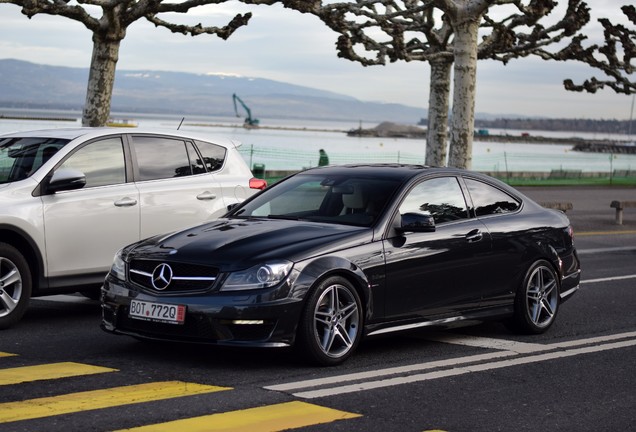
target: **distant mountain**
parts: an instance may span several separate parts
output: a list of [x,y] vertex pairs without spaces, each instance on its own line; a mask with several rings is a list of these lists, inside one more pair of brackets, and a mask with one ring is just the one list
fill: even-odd
[[[387,104],[362,101],[337,93],[265,79],[230,76],[158,71],[137,71],[117,70],[111,108],[112,112],[130,112],[185,115],[234,116],[232,94],[237,93],[250,109],[254,117],[329,120],[344,120],[372,122],[390,121],[408,124],[414,124],[428,115],[425,109],[396,104]],[[15,108],[81,110],[84,103],[89,69],[51,66],[4,58],[0,63],[0,107]]]

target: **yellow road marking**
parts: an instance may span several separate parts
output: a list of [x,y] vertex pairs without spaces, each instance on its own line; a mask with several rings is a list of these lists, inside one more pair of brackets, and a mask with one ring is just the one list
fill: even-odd
[[0,352],[0,357],[3,357],[16,356],[16,354],[8,353],[4,352]]
[[51,397],[40,398],[17,402],[0,403],[0,423],[39,418],[96,409],[106,408],[186,396],[209,393],[230,389],[230,388],[175,381],[169,381],[119,387],[93,391],[81,392]]
[[118,371],[116,369],[94,366],[71,362],[63,362],[50,364],[3,369],[0,369],[0,386],[43,380],[87,375]]
[[623,230],[619,231],[589,231],[579,232],[575,231],[575,237],[580,236],[585,236],[606,235],[610,235],[631,234],[636,234],[636,230]]
[[139,432],[169,432],[176,431],[201,432],[205,431],[210,432],[218,431],[229,432],[271,432],[280,431],[319,424],[330,423],[334,421],[361,417],[361,415],[332,409],[304,402],[295,401],[286,403],[210,415],[139,427],[125,430]]

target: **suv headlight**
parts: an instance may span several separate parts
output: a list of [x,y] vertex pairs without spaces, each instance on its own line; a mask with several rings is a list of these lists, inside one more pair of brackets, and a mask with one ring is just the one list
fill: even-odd
[[283,261],[271,262],[257,265],[245,270],[231,273],[221,287],[220,291],[231,291],[260,289],[272,287],[282,282],[287,277],[293,266],[293,262]]
[[126,263],[123,258],[122,249],[116,253],[110,271],[111,275],[118,279],[122,281],[126,279]]

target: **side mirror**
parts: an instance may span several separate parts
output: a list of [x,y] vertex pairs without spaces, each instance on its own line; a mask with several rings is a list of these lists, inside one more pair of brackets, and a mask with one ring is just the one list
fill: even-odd
[[401,215],[401,223],[399,229],[400,232],[433,232],[436,230],[435,223],[433,216],[429,214],[410,212]]
[[60,169],[54,172],[46,188],[47,193],[55,193],[61,191],[81,189],[86,185],[86,179],[85,174],[80,171],[73,169],[63,168],[65,169]]

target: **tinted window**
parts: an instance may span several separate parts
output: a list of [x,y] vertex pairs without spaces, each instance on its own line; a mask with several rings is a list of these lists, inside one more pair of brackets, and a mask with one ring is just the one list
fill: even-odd
[[400,207],[400,214],[411,213],[423,213],[432,215],[436,224],[467,218],[468,216],[467,208],[460,185],[455,177],[445,177],[427,180],[419,184],[412,189],[407,196]]
[[256,198],[235,211],[234,217],[260,217],[302,219],[320,222],[365,226],[372,225],[386,206],[399,184],[397,181],[344,175],[324,175],[319,173],[298,175],[286,180],[275,187],[266,190]]
[[21,180],[29,176],[40,168],[53,155],[68,142],[68,140],[51,138],[6,138],[0,140],[0,183],[4,183]]
[[474,209],[477,216],[481,216],[513,212],[519,209],[520,203],[511,196],[499,189],[485,183],[472,179],[465,179],[474,205]]
[[193,174],[199,174],[206,173],[206,169],[200,156],[193,144],[187,141],[186,147],[191,168]]
[[126,182],[124,153],[121,138],[114,137],[90,143],[75,152],[67,159],[63,163],[59,168],[70,168],[78,170],[85,174],[86,178],[86,187],[91,187],[125,183]]
[[209,143],[206,142],[196,141],[196,145],[203,158],[204,165],[210,173],[211,172],[219,170],[223,165],[225,158],[226,154],[226,150],[224,147]]
[[[134,136],[134,147],[138,165],[139,173],[139,177],[140,181],[161,179],[186,176],[191,175],[197,169],[192,166],[185,141],[177,139],[154,137],[146,137]],[[191,159],[196,163],[198,158],[195,153]],[[191,153],[194,149],[190,146]]]

